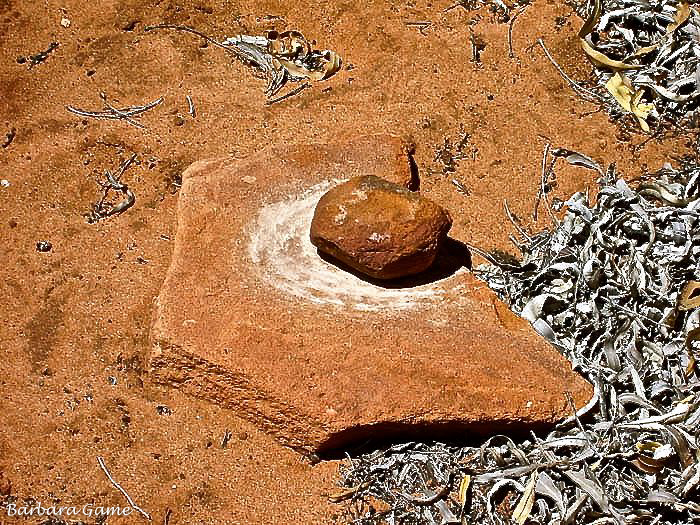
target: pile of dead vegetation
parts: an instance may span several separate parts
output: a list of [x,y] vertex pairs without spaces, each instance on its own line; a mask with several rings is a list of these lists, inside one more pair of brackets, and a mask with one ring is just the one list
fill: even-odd
[[[645,177],[632,189],[610,166],[606,171],[586,156],[566,150],[546,148],[539,201],[547,206],[554,224],[551,230],[529,233],[509,214],[518,234],[512,238],[522,253],[522,260],[510,260],[484,253],[491,263],[477,268],[477,273],[507,303],[570,360],[573,366],[595,386],[594,398],[548,434],[517,440],[504,436],[492,436],[479,447],[457,447],[440,444],[407,443],[348,459],[342,472],[342,483],[346,490],[334,498],[347,501],[352,523],[429,524],[493,523],[588,524],[687,524],[700,522],[700,375],[696,358],[700,349],[700,165],[688,160]],[[547,199],[557,161],[562,160],[600,173],[600,187],[593,205],[587,193],[577,193],[565,202]],[[564,209],[561,221],[555,211]]]
[[683,0],[594,0],[579,6],[578,13],[586,19],[579,33],[582,48],[594,66],[592,84],[589,88],[573,85],[580,95],[598,100],[614,118],[629,114],[636,119],[643,130],[648,132],[653,129],[697,127],[700,101],[700,12]]

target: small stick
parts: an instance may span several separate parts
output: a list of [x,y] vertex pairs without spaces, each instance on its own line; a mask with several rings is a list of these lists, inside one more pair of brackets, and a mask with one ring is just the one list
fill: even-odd
[[196,112],[194,104],[192,99],[190,95],[186,95],[186,99],[188,103],[188,111],[192,118],[196,118]]
[[131,106],[121,109],[116,108],[107,103],[106,98],[106,94],[100,92],[100,98],[104,101],[106,110],[102,111],[91,111],[80,109],[70,105],[66,106],[66,110],[80,116],[101,119],[108,119],[125,120],[134,125],[141,128],[146,127],[130,118],[141,114],[155,107],[163,102],[164,98],[160,97],[154,101],[142,106]]
[[515,13],[511,19],[509,25],[508,34],[509,58],[515,58],[516,56],[514,52],[513,45],[513,29],[515,21],[519,15],[523,13],[526,10],[527,6],[524,6]]
[[225,45],[208,36],[203,33],[192,28],[187,26],[174,25],[164,24],[144,27],[144,31],[147,32],[152,31],[158,29],[168,29],[186,32],[196,35],[202,38],[209,43],[226,50],[230,52],[233,52],[232,48]]
[[122,117],[120,117],[110,112],[103,111],[99,112],[84,110],[69,105],[66,106],[66,110],[77,115],[85,117],[111,119],[118,119]]
[[452,183],[456,188],[458,192],[466,196],[470,196],[470,191],[466,186],[456,179],[452,179]]
[[547,143],[544,150],[542,162],[542,170],[541,174],[540,187],[535,203],[533,214],[533,220],[537,220],[540,201],[544,201],[547,210],[554,225],[558,228],[559,222],[552,210],[547,195],[548,192],[546,186],[553,167],[556,160],[556,156],[551,164],[547,166],[551,145]]
[[595,448],[587,432],[581,422],[579,417],[573,397],[570,391],[565,392],[566,399],[572,411],[572,415],[580,431],[587,443],[592,452],[594,452],[599,458],[603,457],[599,451]]
[[305,83],[291,91],[281,96],[274,99],[269,100],[265,103],[266,107],[271,105],[284,100],[293,96],[299,93],[307,88],[311,87],[311,84]]
[[162,96],[157,99],[147,104],[142,106],[138,106],[130,107],[121,111],[127,112],[131,116],[142,113],[151,109],[159,105],[165,100]]
[[471,61],[475,63],[479,63],[479,56],[477,45],[473,31],[472,31],[470,27],[470,42],[472,54],[472,58]]
[[413,27],[417,28],[422,35],[425,35],[424,31],[429,28],[432,24],[432,22],[430,21],[408,21],[410,22],[405,22],[406,27]]
[[416,498],[404,492],[398,492],[399,496],[400,495],[410,502],[416,505],[423,506],[431,505],[444,498],[449,495],[451,488],[449,482],[446,486],[442,487],[440,491],[426,498]]
[[105,107],[119,117],[125,120],[129,123],[135,126],[143,129],[145,126],[131,118],[129,114],[118,109],[109,104],[107,100],[107,96],[104,92],[100,92],[99,96],[103,100]]
[[58,42],[52,42],[46,50],[38,52],[38,53],[29,57],[30,61],[29,69],[30,69],[46,60],[51,53],[59,46]]
[[533,220],[537,222],[538,214],[538,210],[540,202],[543,196],[543,190],[544,184],[543,180],[546,176],[546,164],[550,147],[551,147],[549,143],[545,144],[545,148],[541,164],[541,176],[540,187],[537,194],[535,202],[533,213]]
[[629,309],[618,304],[607,298],[602,298],[607,302],[613,307],[621,311],[637,317],[640,317],[655,324],[660,327],[665,327],[665,324],[647,316],[639,312]]
[[328,499],[331,503],[339,503],[345,500],[352,498],[360,492],[370,487],[374,480],[367,480],[353,487],[347,489],[339,493],[329,496]]
[[533,242],[531,236],[519,225],[514,216],[509,208],[508,204],[506,199],[504,199],[503,204],[505,212],[508,218],[514,227],[522,237],[526,239],[529,243]]
[[474,252],[495,266],[502,267],[503,265],[487,252],[475,246],[468,243],[464,243],[469,249],[469,250]]
[[98,463],[105,474],[114,487],[122,493],[127,500],[129,504],[133,509],[137,511],[150,521],[152,520],[151,516],[137,505],[128,494],[112,477],[106,466],[102,457],[97,456]]
[[[124,172],[136,159],[137,155],[134,153],[127,161],[123,162],[119,169],[114,175],[107,169],[105,173],[106,183],[102,185],[103,189],[103,195],[99,202],[93,205],[93,212],[88,221],[92,223],[111,216],[119,214],[130,208],[135,203],[135,196],[131,190],[120,179]],[[118,204],[109,209],[105,210],[103,208],[104,203],[111,189],[122,192],[126,197]]]

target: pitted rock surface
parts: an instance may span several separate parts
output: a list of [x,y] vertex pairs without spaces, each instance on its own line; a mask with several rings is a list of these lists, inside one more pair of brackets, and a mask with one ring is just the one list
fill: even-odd
[[[317,258],[308,234],[315,206],[340,173],[347,178],[393,170],[392,164],[405,160],[401,142],[387,137],[364,137],[348,144],[285,146],[268,149],[241,161],[224,158],[198,162],[185,171],[178,205],[178,224],[172,261],[155,306],[149,369],[152,380],[173,386],[227,408],[248,419],[288,447],[316,453],[394,437],[463,438],[469,434],[530,429],[553,423],[570,414],[564,393],[571,392],[578,407],[590,400],[591,386],[571,370],[571,365],[531,329],[528,323],[512,314],[484,285],[463,269],[444,279],[404,289],[388,289],[374,285],[321,260],[331,298],[301,294],[298,288],[316,289],[315,271],[308,272],[306,256]],[[283,279],[304,279],[296,288]],[[263,249],[271,238],[277,243],[274,250]],[[321,188],[317,195],[308,188]]]
[[361,273],[377,279],[394,279],[419,273],[430,267],[444,242],[452,223],[449,213],[432,201],[384,179],[372,175],[354,178],[328,191],[320,200],[315,210],[310,231],[311,242],[321,251],[348,265]]

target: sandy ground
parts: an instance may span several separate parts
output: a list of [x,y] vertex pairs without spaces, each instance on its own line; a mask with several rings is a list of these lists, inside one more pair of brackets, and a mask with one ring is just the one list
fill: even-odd
[[[514,59],[508,54],[508,28],[485,9],[470,13],[441,1],[369,2],[188,1],[0,0],[0,134],[2,174],[10,186],[0,186],[0,313],[0,474],[0,490],[21,502],[32,499],[47,505],[123,505],[124,499],[109,483],[95,460],[99,455],[140,506],[152,513],[154,522],[185,523],[329,523],[341,509],[328,504],[324,495],[334,490],[337,463],[310,465],[232,413],[151,384],[143,372],[153,303],[171,259],[179,173],[194,160],[223,155],[242,157],[271,144],[338,140],[361,134],[389,132],[413,138],[424,193],[447,206],[455,219],[453,236],[484,248],[507,248],[510,228],[501,211],[504,197],[517,215],[529,218],[539,177],[539,163],[545,143],[581,151],[604,163],[615,161],[628,178],[659,167],[668,158],[690,152],[692,136],[669,137],[661,144],[629,131],[572,94],[534,43],[541,36],[557,60],[575,78],[585,78],[589,70],[574,35],[580,23],[565,4],[538,0],[516,19],[513,30]],[[259,34],[267,29],[297,29],[343,57],[345,68],[332,79],[279,104],[264,107],[263,81],[221,51],[190,35],[168,32],[143,33],[144,25],[166,22],[191,25],[219,39],[239,33]],[[105,169],[114,169],[133,152],[140,162],[122,178],[136,194],[136,206],[119,216],[90,225],[84,217],[101,194],[97,183]],[[166,101],[143,118],[144,130],[123,122],[80,119],[64,110],[66,105],[100,110],[102,90],[118,105],[142,104],[164,95]],[[436,147],[460,134],[460,126],[471,138],[454,174],[446,174],[434,159]],[[563,168],[556,193],[563,197],[594,183],[592,172]],[[60,45],[34,68],[17,60],[47,49],[52,41]],[[484,46],[478,64],[471,60],[470,34]],[[469,197],[457,193],[450,179],[457,179],[470,190]],[[34,246],[43,239],[53,243],[50,253],[39,253]],[[187,115],[186,94],[195,101],[197,118]],[[433,21],[422,33],[405,22]],[[227,430],[232,436],[225,448],[220,445]],[[136,523],[134,516],[108,523]],[[0,509],[1,523],[14,522]]]

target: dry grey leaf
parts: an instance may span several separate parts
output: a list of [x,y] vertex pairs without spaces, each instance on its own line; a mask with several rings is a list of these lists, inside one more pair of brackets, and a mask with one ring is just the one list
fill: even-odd
[[[368,480],[369,487],[355,498],[350,518],[360,525],[385,523],[428,524],[451,519],[447,509],[464,523],[504,524],[502,501],[505,496],[511,509],[519,504],[518,519],[523,519],[527,505],[529,522],[574,525],[649,523],[656,525],[690,525],[700,520],[700,506],[695,501],[700,485],[700,451],[697,429],[700,425],[700,377],[693,360],[700,350],[700,308],[679,309],[681,292],[688,282],[700,280],[700,212],[695,209],[700,199],[700,166],[687,159],[678,170],[668,164],[634,188],[619,177],[613,166],[604,171],[594,204],[584,192],[569,198],[561,221],[550,230],[535,233],[516,228],[523,260],[517,263],[484,265],[474,270],[517,313],[529,319],[594,387],[594,398],[550,431],[534,434],[531,439],[491,436],[479,446],[454,447],[439,443],[398,445],[355,457],[343,469],[343,485],[352,488]],[[436,494],[436,488],[449,486],[459,496],[459,484],[467,475],[470,481],[468,506],[462,497],[446,498],[427,504],[414,496]],[[590,169],[588,161],[562,150],[551,148],[552,172],[561,160]],[[522,497],[537,472],[534,502]],[[385,511],[377,512],[371,502],[380,500]],[[668,8],[666,16],[672,21],[675,11]],[[688,21],[675,31],[685,31]]]

